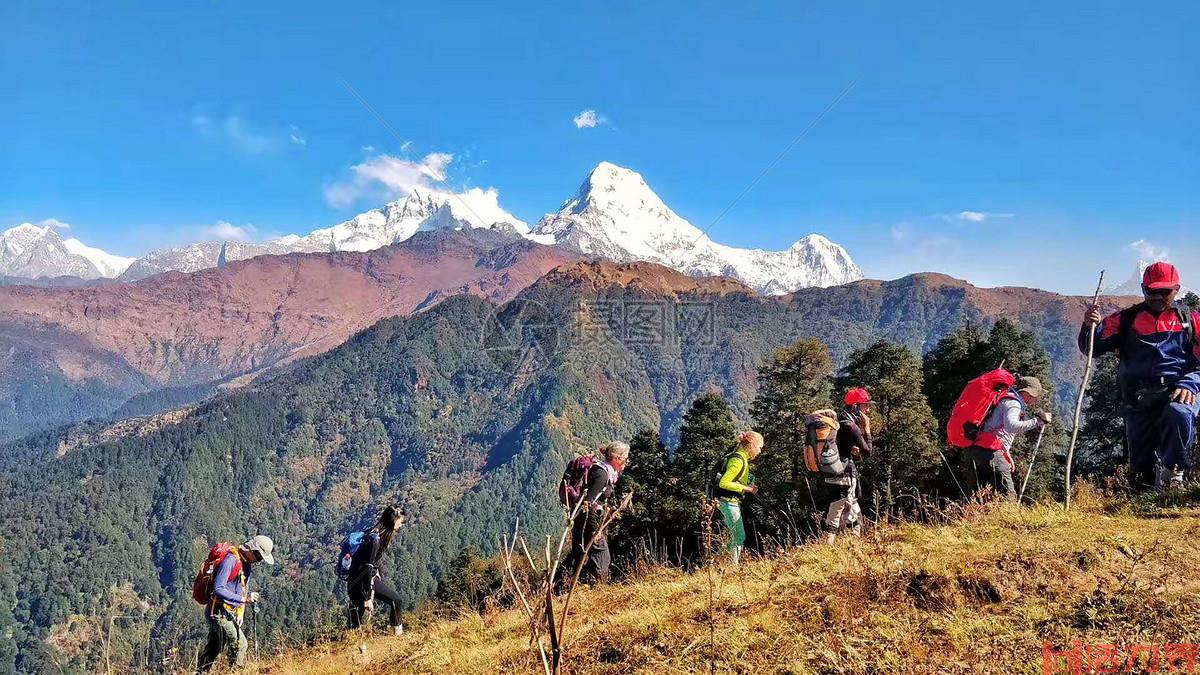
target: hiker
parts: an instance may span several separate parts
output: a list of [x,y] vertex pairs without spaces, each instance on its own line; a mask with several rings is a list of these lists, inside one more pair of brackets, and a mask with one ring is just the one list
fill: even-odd
[[248,644],[242,625],[245,606],[259,602],[259,594],[248,590],[247,580],[255,564],[262,561],[268,565],[274,564],[272,539],[263,535],[255,535],[239,547],[218,543],[210,552],[210,557],[197,580],[209,594],[206,609],[208,628],[208,641],[199,658],[197,672],[208,672],[223,652],[228,652],[230,661],[240,667],[244,665]]
[[1052,414],[1043,410],[1032,417],[1026,416],[1026,409],[1035,405],[1044,395],[1044,389],[1036,377],[1018,377],[1008,391],[1001,394],[984,421],[974,442],[963,451],[973,495],[989,485],[999,494],[1011,501],[1017,502],[1018,496],[1012,475],[1014,465],[1010,452],[1017,435],[1044,427],[1052,422]]
[[844,396],[844,407],[837,419],[835,442],[839,457],[845,467],[840,475],[826,475],[823,481],[831,488],[823,520],[823,528],[827,543],[835,541],[838,533],[844,529],[856,536],[861,534],[860,482],[855,461],[869,457],[873,450],[869,413],[870,395],[865,388],[853,388]]
[[753,431],[739,432],[736,450],[725,458],[724,467],[720,474],[715,495],[726,527],[732,535],[728,547],[734,565],[739,564],[746,539],[745,525],[741,507],[742,496],[747,493],[754,495],[758,495],[758,486],[754,483],[751,464],[762,452],[764,441],[760,433]]
[[564,577],[560,577],[559,591],[566,589],[581,565],[580,580],[586,583],[607,582],[609,578],[611,558],[606,533],[601,527],[607,510],[611,508],[614,488],[620,473],[628,463],[630,448],[626,443],[612,441],[601,448],[603,461],[591,465],[586,472],[586,489],[581,490],[582,505],[575,509],[570,505],[575,514],[571,527],[571,549],[562,566]]
[[389,625],[396,636],[404,634],[401,616],[402,602],[396,591],[382,578],[378,565],[379,560],[388,548],[395,533],[405,524],[406,516],[402,509],[389,505],[384,510],[371,530],[360,537],[358,545],[350,554],[351,558],[347,571],[347,587],[350,603],[347,613],[349,629],[359,628],[370,613],[374,610],[376,601],[380,600],[389,606]]
[[1125,429],[1130,485],[1136,491],[1161,490],[1165,483],[1178,486],[1191,465],[1190,450],[1195,439],[1195,423],[1198,412],[1197,395],[1200,391],[1200,344],[1195,336],[1200,314],[1175,301],[1181,288],[1178,269],[1166,262],[1156,262],[1145,269],[1142,282],[1143,301],[1101,319],[1100,306],[1089,306],[1079,333],[1079,347],[1086,354],[1089,330],[1094,336],[1094,355],[1117,353],[1119,360],[1118,376]]

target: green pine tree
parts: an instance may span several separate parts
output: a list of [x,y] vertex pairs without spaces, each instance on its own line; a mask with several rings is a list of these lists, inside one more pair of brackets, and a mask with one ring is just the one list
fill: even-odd
[[757,395],[750,408],[756,429],[764,435],[764,454],[760,460],[763,494],[778,501],[805,489],[805,469],[803,463],[804,417],[812,411],[830,407],[832,364],[828,350],[822,341],[809,338],[779,349],[759,370]]

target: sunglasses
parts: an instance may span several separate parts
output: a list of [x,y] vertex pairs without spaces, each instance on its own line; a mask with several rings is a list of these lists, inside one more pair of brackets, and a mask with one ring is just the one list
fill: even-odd
[[1163,289],[1144,289],[1144,294],[1149,297],[1157,297],[1164,298],[1168,297],[1178,289],[1172,288],[1165,288]]

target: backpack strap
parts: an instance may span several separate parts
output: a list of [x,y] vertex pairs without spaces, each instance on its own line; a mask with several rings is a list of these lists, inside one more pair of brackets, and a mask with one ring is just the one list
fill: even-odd
[[1188,338],[1188,345],[1196,345],[1197,337],[1197,328],[1193,320],[1193,313],[1191,308],[1181,301],[1177,300],[1173,305],[1180,318],[1184,331]]
[[1123,350],[1128,341],[1128,337],[1131,330],[1136,315],[1145,308],[1144,303],[1139,303],[1119,311],[1118,336],[1118,349]]

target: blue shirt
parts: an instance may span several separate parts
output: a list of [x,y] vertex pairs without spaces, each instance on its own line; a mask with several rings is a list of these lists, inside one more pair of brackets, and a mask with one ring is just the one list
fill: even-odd
[[236,548],[228,553],[214,574],[213,597],[214,601],[210,607],[210,616],[219,606],[235,616],[240,616],[246,595],[246,579],[250,573],[251,565],[243,563],[241,573],[233,575],[238,558],[238,554]]

